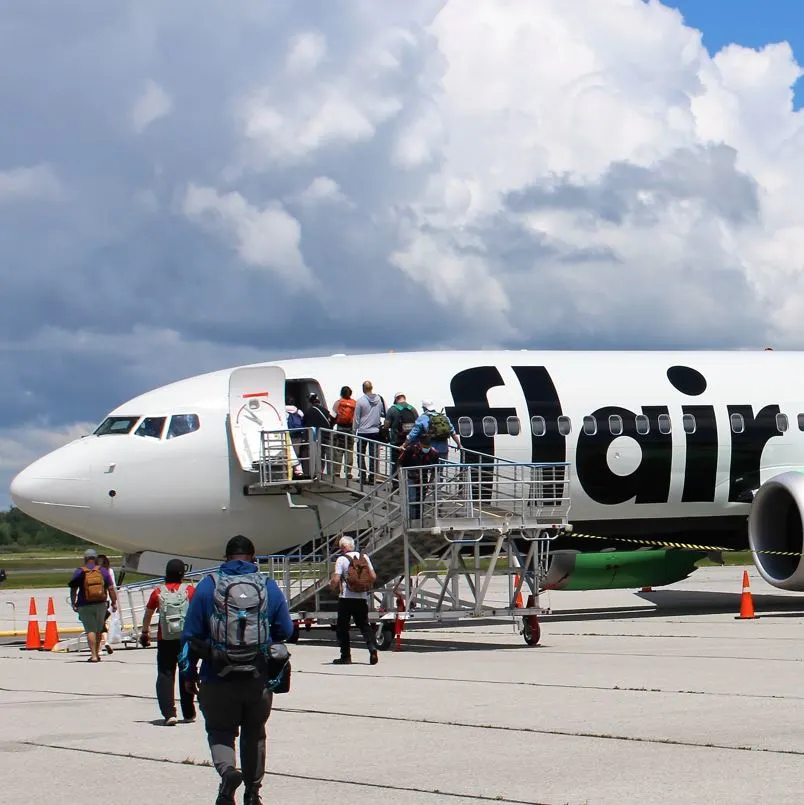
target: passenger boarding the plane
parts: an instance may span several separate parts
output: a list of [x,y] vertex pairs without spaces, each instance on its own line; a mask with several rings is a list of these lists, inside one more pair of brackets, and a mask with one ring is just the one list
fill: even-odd
[[406,468],[410,468],[407,473],[409,511],[411,520],[421,519],[422,509],[421,505],[433,480],[434,471],[432,467],[440,462],[440,456],[437,450],[432,446],[430,437],[427,432],[422,432],[417,441],[403,448],[399,455],[399,465]]
[[[414,407],[407,402],[406,395],[402,392],[397,392],[394,397],[394,403],[388,411],[385,421],[385,426],[388,430],[389,444],[394,448],[391,453],[391,474],[395,476],[397,472],[399,451],[417,421],[418,413]],[[395,478],[394,485],[398,483]]]
[[445,413],[436,411],[432,400],[426,399],[422,401],[422,412],[408,436],[405,442],[405,447],[419,440],[423,433],[428,433],[433,446],[439,454],[440,458],[445,462],[448,458],[448,441],[451,437],[457,447],[461,447],[460,440],[452,423]]
[[323,466],[328,468],[331,460],[331,454],[330,434],[320,434],[320,430],[327,430],[331,428],[333,423],[330,414],[324,407],[317,393],[313,392],[309,396],[308,401],[309,405],[304,414],[306,427],[313,429],[311,439],[318,439],[321,452],[321,459]]
[[344,471],[344,476],[349,480],[353,479],[352,468],[353,452],[351,446],[352,442],[349,437],[353,432],[353,425],[356,402],[352,397],[352,389],[348,386],[342,386],[340,393],[340,397],[333,406],[333,410],[336,432],[334,439],[334,446],[333,457],[335,478],[340,477],[342,466]]
[[291,397],[286,397],[286,421],[291,443],[291,450],[293,454],[301,463],[301,468],[297,473],[294,468],[294,474],[298,475],[303,474],[309,457],[309,446],[307,443],[307,433],[305,429],[304,413],[295,405],[295,399]]
[[356,405],[353,425],[355,434],[358,438],[357,448],[358,452],[358,464],[360,469],[361,481],[364,485],[372,485],[375,480],[375,474],[377,470],[378,456],[377,450],[381,425],[386,413],[385,404],[382,397],[374,392],[372,382],[367,380],[363,384],[363,396],[358,400]]

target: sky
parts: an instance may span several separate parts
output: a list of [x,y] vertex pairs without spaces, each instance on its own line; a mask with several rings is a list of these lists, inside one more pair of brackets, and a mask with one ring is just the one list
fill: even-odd
[[8,504],[8,480],[30,460],[97,425],[107,411],[138,393],[199,372],[284,356],[438,348],[804,348],[804,231],[799,188],[804,182],[803,35],[802,14],[793,4],[688,0],[671,6],[652,0],[412,0],[396,3],[356,0],[245,0],[233,4],[200,0],[78,0],[74,4],[32,0],[6,5],[0,23],[0,288],[0,507]]

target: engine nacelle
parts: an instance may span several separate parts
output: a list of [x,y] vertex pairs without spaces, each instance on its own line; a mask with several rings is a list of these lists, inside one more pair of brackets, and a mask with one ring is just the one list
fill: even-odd
[[753,551],[773,551],[788,552],[798,555],[782,556],[765,553],[754,553],[754,562],[761,576],[770,584],[781,589],[793,591],[804,591],[804,563],[800,554],[804,551],[804,529],[802,525],[804,512],[804,473],[792,471],[777,475],[765,482],[758,490],[751,506],[748,523],[749,548]]

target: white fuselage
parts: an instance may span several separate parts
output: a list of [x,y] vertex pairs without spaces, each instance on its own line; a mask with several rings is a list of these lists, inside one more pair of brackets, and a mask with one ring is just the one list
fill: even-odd
[[[399,390],[419,409],[423,397],[448,410],[467,447],[517,461],[570,461],[572,470],[570,521],[575,524],[642,521],[649,530],[659,521],[708,522],[749,512],[744,494],[779,472],[800,467],[804,458],[804,400],[797,392],[798,370],[804,359],[796,353],[758,352],[498,352],[431,352],[328,357],[270,362],[283,371],[290,389],[296,381],[317,381],[331,410],[342,385],[350,385],[358,398],[363,380],[370,379],[389,405]],[[254,478],[242,468],[233,445],[230,382],[233,370],[224,370],[174,383],[130,400],[109,414],[138,419],[196,415],[199,427],[176,438],[142,438],[133,427],[127,434],[90,435],[62,447],[23,470],[11,484],[14,504],[38,519],[98,543],[130,553],[146,550],[218,559],[228,537],[239,532],[252,537],[260,553],[278,552],[308,540],[318,528],[313,510],[290,507],[285,496],[246,496],[243,490]],[[320,513],[324,524],[343,511],[341,503],[324,504]]]

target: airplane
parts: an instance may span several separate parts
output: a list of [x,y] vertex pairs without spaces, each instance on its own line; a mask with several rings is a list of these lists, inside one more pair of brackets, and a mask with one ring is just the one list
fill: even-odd
[[[517,462],[568,462],[571,468],[571,518],[575,532],[555,540],[557,567],[566,569],[553,583],[554,589],[671,583],[687,576],[710,548],[751,549],[758,571],[769,584],[785,590],[804,590],[802,554],[804,489],[804,399],[796,398],[793,379],[804,361],[800,353],[766,351],[443,351],[350,355],[272,361],[198,375],[145,393],[113,409],[94,432],[53,451],[21,471],[10,484],[13,504],[42,522],[126,554],[127,566],[157,575],[167,556],[191,557],[196,562],[219,559],[226,539],[237,532],[251,536],[261,554],[276,554],[300,544],[344,510],[336,495],[312,507],[293,496],[247,495],[262,430],[284,429],[286,396],[301,404],[315,391],[330,410],[343,385],[352,386],[356,399],[366,378],[390,405],[399,389],[415,407],[427,398],[451,417],[465,449]],[[701,546],[697,552],[662,548],[665,542]],[[640,550],[623,540],[645,538]]]

